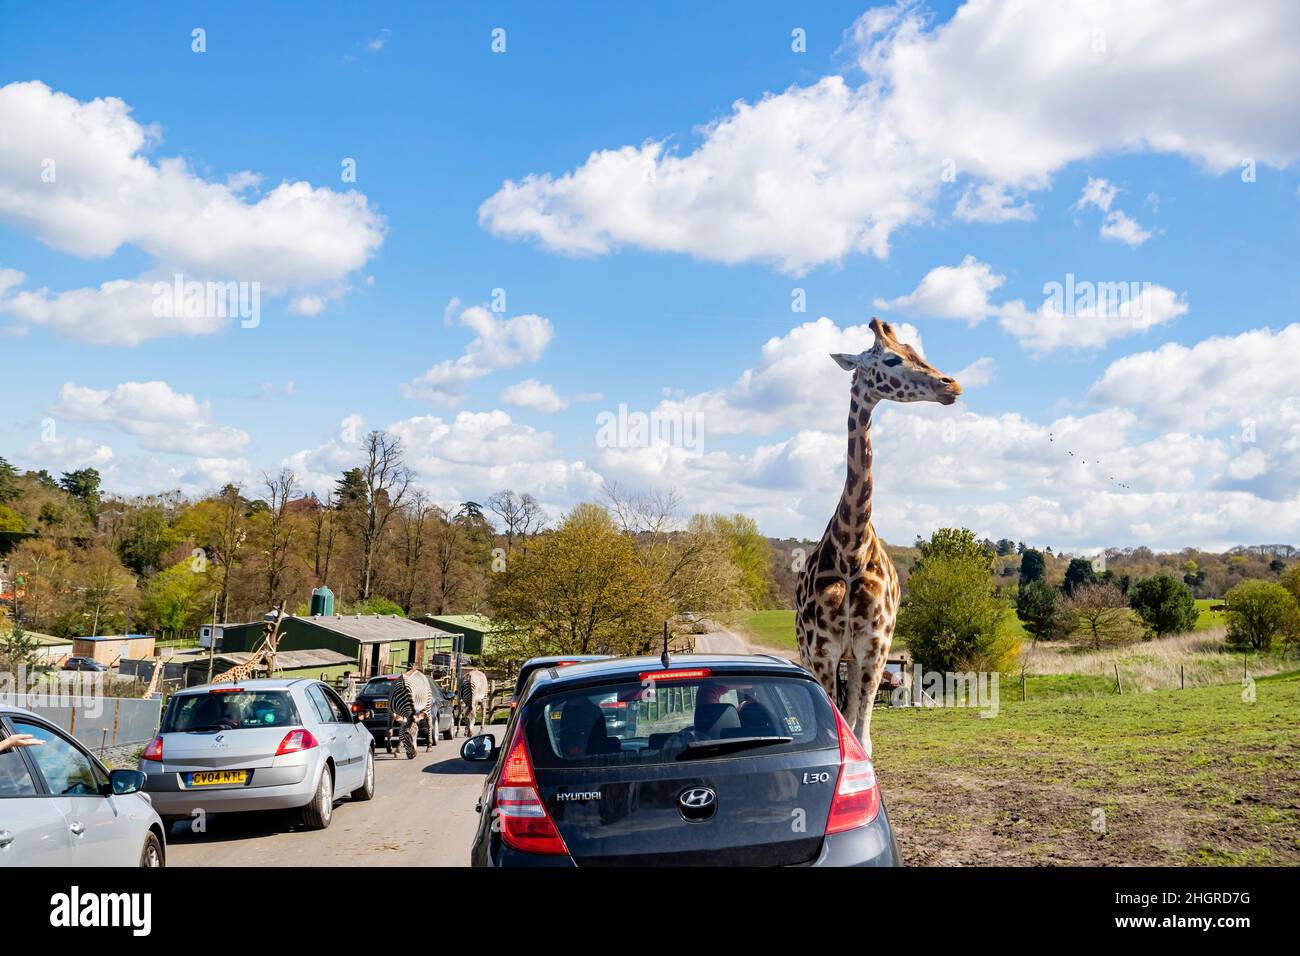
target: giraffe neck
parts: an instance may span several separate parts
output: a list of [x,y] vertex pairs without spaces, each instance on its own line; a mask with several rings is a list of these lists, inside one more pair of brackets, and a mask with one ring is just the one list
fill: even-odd
[[874,533],[871,523],[873,489],[872,466],[872,449],[870,437],[871,419],[876,403],[875,399],[860,400],[855,393],[851,398],[848,423],[847,460],[846,480],[835,519],[845,534],[843,549],[852,554],[869,545]]

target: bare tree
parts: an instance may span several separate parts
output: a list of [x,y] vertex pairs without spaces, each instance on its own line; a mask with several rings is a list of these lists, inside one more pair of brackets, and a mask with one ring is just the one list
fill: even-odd
[[434,579],[438,587],[439,613],[448,613],[459,593],[461,583],[457,572],[464,559],[465,536],[463,527],[448,510],[434,506],[430,511],[436,518],[438,533],[434,543],[433,554]]
[[294,471],[283,467],[278,474],[263,473],[269,507],[265,521],[265,600],[268,607],[275,605],[283,582],[291,553],[290,549],[295,530],[286,506],[296,490],[297,482]]
[[362,476],[367,492],[366,510],[360,532],[360,539],[362,547],[361,600],[370,598],[375,554],[391,517],[400,508],[414,475],[404,462],[404,449],[399,439],[381,431],[371,431],[362,442],[366,460],[362,467]]
[[490,495],[487,503],[490,510],[500,518],[504,526],[507,553],[511,552],[517,538],[526,551],[526,541],[528,536],[539,531],[545,518],[540,504],[529,492],[518,496],[509,488]]
[[241,495],[241,485],[231,483],[223,488],[219,499],[221,506],[215,537],[216,546],[212,557],[222,569],[222,576],[219,599],[221,607],[222,620],[229,620],[230,579],[233,568],[239,562],[239,553],[246,537],[245,503]]
[[322,503],[313,492],[311,496],[314,508],[312,519],[312,548],[314,576],[318,586],[328,586],[329,571],[339,527],[336,512],[337,500],[331,491]]
[[1131,614],[1127,600],[1117,587],[1108,583],[1095,583],[1076,587],[1074,594],[1066,600],[1064,606],[1067,622],[1071,630],[1078,630],[1086,634],[1095,649],[1099,649],[1106,645],[1125,643],[1139,636],[1139,629]]
[[402,601],[403,610],[409,615],[415,600],[415,593],[427,544],[426,531],[429,519],[435,510],[422,490],[417,489],[412,495],[409,504],[398,513],[402,534],[404,576]]

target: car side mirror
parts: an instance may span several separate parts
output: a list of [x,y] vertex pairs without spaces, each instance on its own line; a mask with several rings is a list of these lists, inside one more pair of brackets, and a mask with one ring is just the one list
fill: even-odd
[[463,744],[460,752],[463,760],[477,762],[491,760],[496,754],[496,743],[495,736],[490,733],[483,733],[470,738]]
[[146,775],[141,771],[129,769],[115,769],[109,772],[109,786],[113,795],[127,795],[139,792],[145,788],[146,780]]

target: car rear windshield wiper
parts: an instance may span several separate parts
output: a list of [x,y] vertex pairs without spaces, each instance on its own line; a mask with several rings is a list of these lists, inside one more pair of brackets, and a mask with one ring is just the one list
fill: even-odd
[[678,755],[677,759],[692,759],[725,751],[742,750],[793,742],[793,737],[787,736],[765,735],[727,738],[713,740],[695,741],[688,744],[685,750]]

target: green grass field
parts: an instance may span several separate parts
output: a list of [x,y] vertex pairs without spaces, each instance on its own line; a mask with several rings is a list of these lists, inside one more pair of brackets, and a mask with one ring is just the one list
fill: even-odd
[[882,786],[906,861],[923,864],[1300,864],[1300,761],[1300,672],[1258,679],[1253,703],[1245,701],[1240,684],[1105,697],[1019,702],[1018,687],[1004,687],[998,716],[983,719],[973,709],[877,709],[872,734]]
[[777,610],[740,611],[728,616],[722,621],[725,625],[746,637],[751,642],[767,647],[796,651],[795,630],[795,611],[785,609]]

